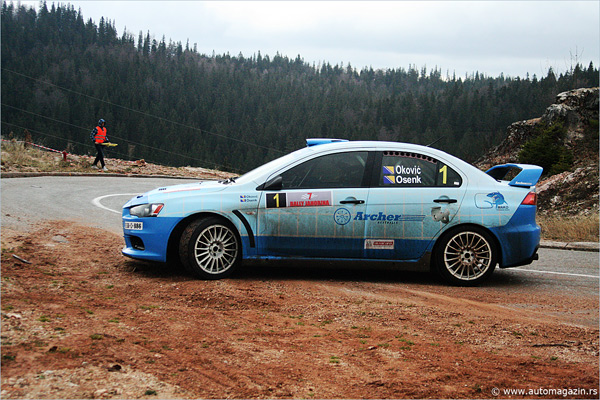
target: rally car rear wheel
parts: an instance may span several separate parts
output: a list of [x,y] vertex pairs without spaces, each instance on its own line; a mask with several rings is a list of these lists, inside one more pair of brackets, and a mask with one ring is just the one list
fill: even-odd
[[489,233],[484,230],[477,227],[470,227],[453,231],[442,237],[434,256],[439,273],[450,283],[463,286],[473,286],[479,284],[489,278],[493,272],[497,262],[497,252],[495,243]]
[[231,226],[220,219],[210,217],[192,222],[185,229],[180,239],[179,250],[181,261],[187,270],[204,279],[220,279],[229,276],[240,262],[241,256],[241,243],[237,234]]

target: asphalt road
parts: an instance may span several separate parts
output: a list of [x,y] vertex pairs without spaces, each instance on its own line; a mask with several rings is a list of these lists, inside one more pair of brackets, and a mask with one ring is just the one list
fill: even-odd
[[[122,234],[120,213],[121,208],[131,197],[161,186],[191,182],[187,180],[156,178],[134,178],[104,176],[100,177],[41,177],[1,179],[2,228],[27,229],[28,225],[41,219],[50,220],[71,220],[92,228],[101,228],[118,234]],[[512,269],[496,271],[493,281],[500,283],[518,283],[518,287],[531,286],[555,292],[559,291],[571,296],[598,296],[599,284],[599,256],[597,252],[589,252],[566,250],[540,249],[540,259],[528,266]]]
[[120,234],[122,233],[121,208],[132,197],[158,187],[191,182],[191,180],[151,178],[131,178],[106,176],[68,177],[49,177],[14,178],[1,180],[1,189],[2,223],[3,227],[24,229],[30,223],[40,219],[49,220],[72,220],[87,226],[100,228]]

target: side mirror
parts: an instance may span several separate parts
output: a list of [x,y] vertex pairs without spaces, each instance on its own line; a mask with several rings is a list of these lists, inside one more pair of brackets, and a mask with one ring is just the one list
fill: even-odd
[[261,185],[256,188],[256,190],[266,190],[277,191],[282,189],[283,187],[283,180],[280,174]]

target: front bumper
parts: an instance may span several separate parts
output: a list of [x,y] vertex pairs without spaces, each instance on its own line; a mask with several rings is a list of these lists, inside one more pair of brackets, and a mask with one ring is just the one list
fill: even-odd
[[[153,217],[141,218],[132,216],[128,214],[128,209],[125,208],[123,218],[123,227],[125,246],[122,250],[122,254],[128,257],[145,260],[162,262],[166,262],[167,258],[167,246],[170,235],[174,228],[180,220],[180,218],[161,217]],[[140,229],[125,229],[125,222],[142,222],[144,228]]]

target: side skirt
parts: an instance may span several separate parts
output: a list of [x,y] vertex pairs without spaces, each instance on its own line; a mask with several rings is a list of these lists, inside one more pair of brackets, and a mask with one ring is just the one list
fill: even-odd
[[252,256],[243,260],[243,263],[248,265],[257,264],[266,264],[285,267],[292,261],[297,267],[304,263],[310,264],[312,266],[322,266],[326,268],[349,269],[364,269],[393,270],[419,272],[429,272],[431,269],[431,253],[426,252],[421,259],[415,260],[404,260],[400,261],[396,260],[358,259],[328,258],[283,257],[271,256]]

